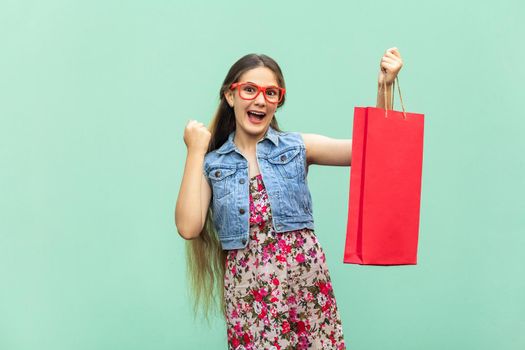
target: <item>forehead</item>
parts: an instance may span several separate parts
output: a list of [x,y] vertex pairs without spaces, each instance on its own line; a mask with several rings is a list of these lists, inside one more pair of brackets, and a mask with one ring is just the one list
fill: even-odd
[[272,85],[279,86],[275,75],[273,71],[266,67],[257,67],[247,71],[240,76],[239,80],[243,82],[252,82],[259,85],[266,86]]

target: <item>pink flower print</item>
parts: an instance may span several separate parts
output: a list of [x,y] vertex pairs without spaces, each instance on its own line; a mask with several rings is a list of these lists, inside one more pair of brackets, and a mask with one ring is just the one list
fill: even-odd
[[335,332],[333,331],[331,331],[329,338],[332,344],[335,344],[336,341],[334,336]]
[[256,224],[260,224],[263,220],[262,216],[261,215],[257,213],[250,216],[250,223]]
[[272,281],[272,283],[276,286],[278,286],[280,283],[278,279],[276,278],[275,277]]
[[261,302],[263,298],[263,297],[259,292],[258,290],[252,290],[252,294],[257,302]]
[[303,263],[305,261],[305,257],[304,254],[300,253],[298,254],[297,254],[296,258],[295,258],[298,263]]
[[282,326],[282,333],[285,334],[289,332],[290,330],[290,326],[288,322],[287,321],[283,321]]
[[232,344],[234,348],[237,348],[241,343],[239,339],[237,338],[233,338],[232,340]]
[[250,341],[250,337],[248,333],[245,332],[243,335],[243,340],[245,345],[249,345]]
[[305,334],[301,334],[299,337],[299,345],[298,349],[307,349],[308,347],[308,338]]
[[291,320],[296,320],[297,318],[297,309],[293,307],[291,308],[290,308],[288,313],[290,321]]
[[267,309],[265,308],[263,308],[260,313],[259,312],[258,318],[261,319],[265,318],[267,314]]
[[308,292],[305,298],[306,301],[309,302],[313,300],[314,298],[312,293]]
[[326,282],[319,281],[318,284],[319,289],[322,294],[327,295],[328,295],[332,288],[330,283],[324,283]]
[[331,305],[332,305],[330,301],[328,299],[325,304],[321,307],[322,312],[325,312],[330,309]]
[[235,318],[239,317],[239,314],[236,309],[234,309],[231,314],[232,317]]
[[302,321],[298,321],[297,324],[297,329],[298,333],[302,333],[306,331],[306,327],[304,322]]

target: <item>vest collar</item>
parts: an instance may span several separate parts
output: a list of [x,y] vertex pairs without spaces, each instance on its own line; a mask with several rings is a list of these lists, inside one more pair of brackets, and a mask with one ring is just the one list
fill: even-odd
[[[225,154],[234,150],[236,147],[235,143],[233,141],[235,133],[234,129],[229,135],[227,140],[216,152],[220,154]],[[260,140],[257,142],[260,142],[265,139],[269,139],[270,141],[274,143],[275,146],[278,146],[279,140],[278,135],[279,137],[279,134],[277,130],[276,130],[270,125],[267,130],[264,137]]]

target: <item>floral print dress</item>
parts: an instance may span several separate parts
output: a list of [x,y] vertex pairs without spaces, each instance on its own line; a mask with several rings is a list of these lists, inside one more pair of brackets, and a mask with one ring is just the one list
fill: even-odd
[[225,286],[226,315],[228,350],[257,350],[268,349],[272,350],[307,349],[345,349],[342,326],[323,251],[313,231],[306,228],[299,230],[280,233],[275,232],[272,225],[271,210],[261,174],[250,179],[250,240],[246,248],[235,250],[229,250],[226,257]]

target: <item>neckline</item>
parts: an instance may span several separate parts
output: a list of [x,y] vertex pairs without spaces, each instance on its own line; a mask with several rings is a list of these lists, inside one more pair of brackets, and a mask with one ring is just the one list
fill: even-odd
[[254,179],[261,176],[261,173],[260,173],[256,175],[250,178],[250,179]]

